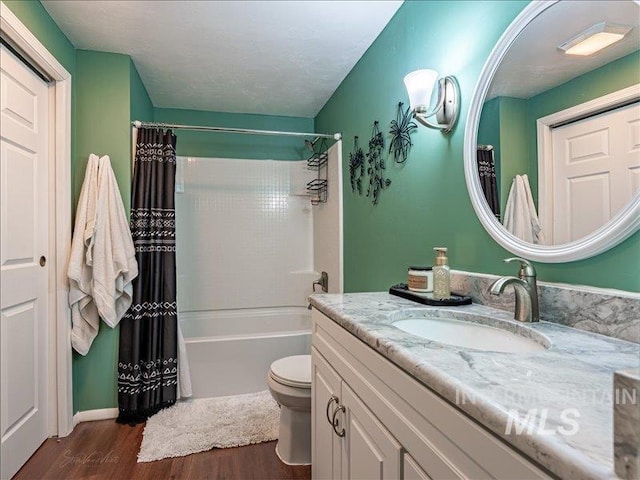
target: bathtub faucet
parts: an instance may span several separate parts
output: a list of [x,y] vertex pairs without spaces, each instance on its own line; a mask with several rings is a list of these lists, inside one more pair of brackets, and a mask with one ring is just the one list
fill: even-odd
[[328,293],[328,276],[327,272],[323,271],[319,279],[313,282],[312,287],[314,293],[315,291],[315,285],[319,285],[324,293]]
[[505,259],[504,262],[520,261],[521,265],[518,275],[518,278],[510,276],[501,277],[492,283],[489,288],[489,293],[497,296],[501,294],[508,285],[513,285],[515,293],[515,310],[514,319],[525,322],[535,322],[539,321],[538,295],[535,269],[531,263],[524,259],[515,257]]

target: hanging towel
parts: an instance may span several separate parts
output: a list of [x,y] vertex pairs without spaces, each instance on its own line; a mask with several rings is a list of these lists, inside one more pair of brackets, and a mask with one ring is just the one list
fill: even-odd
[[511,233],[517,237],[527,242],[537,244],[545,244],[545,238],[537,214],[531,192],[527,175],[516,175],[513,180],[507,201],[504,217],[504,227]]
[[94,238],[96,222],[98,186],[98,166],[99,160],[96,155],[91,154],[88,161],[77,207],[75,225],[67,274],[69,281],[69,302],[71,309],[72,325],[71,340],[73,348],[82,355],[86,355],[99,330],[99,317],[97,309],[92,297],[92,271]]
[[138,267],[135,257],[135,251],[132,238],[117,182],[111,164],[109,156],[104,156],[99,159],[98,180],[97,214],[93,252],[93,298],[101,318],[108,325],[113,328],[117,325],[131,304],[132,300],[132,281],[138,274]]

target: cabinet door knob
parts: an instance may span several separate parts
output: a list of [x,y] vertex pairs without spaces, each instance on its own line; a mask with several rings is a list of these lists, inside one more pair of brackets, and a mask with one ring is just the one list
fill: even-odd
[[47,260],[45,256],[41,256],[39,260],[39,263],[41,267],[44,267],[46,264]]
[[326,414],[327,420],[330,425],[333,425],[331,416],[329,412],[331,405],[335,402],[337,406],[338,404],[339,406],[339,398],[335,395],[332,394],[327,404],[326,409]]
[[340,437],[344,437],[345,435],[345,429],[343,428],[339,431],[338,432],[337,428],[339,425],[338,419],[336,417],[339,411],[345,412],[346,410],[344,406],[345,405],[339,405],[334,411],[332,418],[332,425],[335,433]]

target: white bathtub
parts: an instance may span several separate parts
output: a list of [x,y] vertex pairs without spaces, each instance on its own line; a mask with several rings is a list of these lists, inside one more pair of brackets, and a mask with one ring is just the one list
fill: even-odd
[[311,324],[310,311],[303,307],[284,307],[280,308],[249,309],[201,312],[183,312],[179,316],[186,345],[191,372],[194,398],[201,398],[255,392],[266,389],[266,377],[270,364],[275,360],[286,356],[310,353],[311,337]]

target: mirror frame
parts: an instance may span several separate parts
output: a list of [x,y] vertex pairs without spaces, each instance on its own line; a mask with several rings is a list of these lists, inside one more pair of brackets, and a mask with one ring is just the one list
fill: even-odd
[[[603,253],[635,233],[640,227],[640,194],[636,195],[628,204],[604,225],[587,236],[572,242],[553,246],[531,244],[520,239],[506,230],[490,210],[482,189],[477,171],[477,132],[484,102],[492,80],[501,62],[518,35],[530,22],[547,9],[556,4],[560,0],[551,0],[542,2],[533,2],[526,6],[507,28],[496,44],[484,65],[474,91],[466,123],[464,145],[464,170],[467,188],[472,205],[482,225],[494,240],[508,251],[524,258],[545,263],[560,263],[581,260]],[[633,1],[638,4],[638,0]]]

